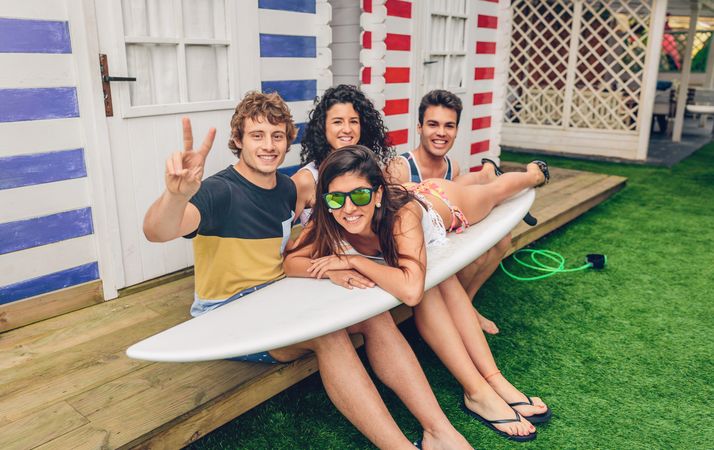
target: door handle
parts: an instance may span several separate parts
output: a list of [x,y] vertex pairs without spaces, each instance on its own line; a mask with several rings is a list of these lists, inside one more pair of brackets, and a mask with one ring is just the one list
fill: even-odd
[[104,54],[99,54],[100,75],[102,82],[103,95],[105,108],[105,113],[106,117],[113,117],[113,110],[111,90],[110,81],[123,81],[134,82],[138,79],[134,77],[113,77],[108,74],[109,70],[107,56]]

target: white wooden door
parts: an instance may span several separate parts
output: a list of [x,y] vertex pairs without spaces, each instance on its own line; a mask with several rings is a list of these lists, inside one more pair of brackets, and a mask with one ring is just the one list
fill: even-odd
[[472,14],[470,1],[462,0],[436,0],[422,3],[417,13],[421,30],[419,43],[422,56],[421,64],[417,63],[416,69],[418,73],[415,97],[417,103],[414,109],[414,124],[418,122],[418,103],[423,95],[434,89],[445,89],[458,95],[464,107],[461,117],[461,121],[456,141],[449,155],[458,161],[463,170],[469,170],[469,136],[471,127],[468,121],[471,116],[471,103],[468,98],[468,87],[467,67],[470,63],[467,50],[470,39],[469,30],[472,26],[472,22],[469,18]]
[[182,149],[181,116],[191,117],[195,140],[200,141],[210,127],[216,127],[218,132],[205,172],[207,176],[234,163],[235,158],[227,147],[230,117],[242,93],[250,89],[259,89],[258,22],[257,2],[237,2],[226,0],[129,0],[113,1],[95,0],[100,53],[107,54],[110,76],[137,77],[136,82],[112,82],[113,116],[107,119],[118,222],[115,238],[120,241],[121,254],[116,256],[117,288],[132,285],[193,265],[190,241],[180,239],[164,244],[148,243],[142,232],[143,216],[150,205],[164,190],[164,161],[170,153]]

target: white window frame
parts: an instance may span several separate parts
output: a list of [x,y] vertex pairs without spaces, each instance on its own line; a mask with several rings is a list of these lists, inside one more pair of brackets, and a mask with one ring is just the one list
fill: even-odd
[[[468,52],[466,47],[468,42],[468,5],[465,1],[463,5],[466,11],[462,13],[454,13],[447,11],[442,11],[433,9],[433,2],[428,2],[428,7],[426,25],[427,29],[424,61],[430,61],[434,57],[444,57],[444,62],[442,82],[440,86],[430,85],[427,82],[427,89],[436,88],[448,90],[458,95],[466,93]],[[432,52],[430,48],[432,41],[432,19],[435,17],[446,17],[445,31],[446,29],[445,43],[448,48],[453,36],[454,29],[451,25],[453,17],[464,21],[463,49],[458,51],[454,50],[447,50]],[[461,86],[449,86],[448,81],[452,58],[457,57],[463,57],[463,62],[461,70]],[[429,69],[425,68],[427,78]]]
[[[235,50],[239,41],[239,31],[244,26],[233,26],[229,17],[246,18],[238,10],[243,8],[232,1],[223,0],[226,19],[226,39],[207,39],[185,38],[182,24],[183,6],[181,0],[172,0],[174,4],[174,18],[178,36],[172,38],[140,36],[125,36],[121,1],[110,2],[114,24],[114,32],[117,57],[109,61],[110,75],[121,76],[134,76],[128,72],[126,44],[165,44],[178,46],[177,63],[179,74],[179,103],[136,106],[131,105],[129,82],[113,83],[112,88],[120,95],[120,117],[125,118],[141,117],[207,111],[234,109],[240,92],[238,61],[240,52]],[[188,94],[185,49],[186,45],[202,45],[225,46],[227,50],[228,79],[229,99],[192,102],[188,102]]]

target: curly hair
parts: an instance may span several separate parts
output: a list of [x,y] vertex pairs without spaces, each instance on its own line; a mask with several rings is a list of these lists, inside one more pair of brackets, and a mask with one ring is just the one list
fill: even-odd
[[278,93],[272,93],[266,94],[256,91],[250,91],[237,106],[230,122],[231,134],[229,139],[228,146],[236,157],[240,157],[241,150],[235,143],[236,140],[241,141],[243,137],[244,127],[246,118],[250,118],[254,121],[261,117],[266,119],[273,125],[286,123],[286,137],[289,143],[295,139],[297,132],[290,110],[285,102]]
[[358,144],[368,147],[378,158],[381,163],[386,166],[389,160],[395,156],[395,151],[388,141],[387,134],[380,112],[376,110],[372,102],[355,86],[342,84],[326,90],[322,97],[315,99],[315,106],[309,115],[309,120],[304,133],[301,145],[301,166],[313,161],[318,168],[330,152],[331,148],[326,138],[325,127],[328,110],[336,104],[352,104],[360,119],[360,136]]

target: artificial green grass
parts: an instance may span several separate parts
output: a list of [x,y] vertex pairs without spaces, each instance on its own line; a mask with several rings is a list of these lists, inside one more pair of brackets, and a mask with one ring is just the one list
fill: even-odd
[[[402,327],[420,360],[446,415],[476,448],[589,449],[697,449],[714,448],[714,355],[714,244],[714,143],[670,169],[644,166],[548,158],[552,166],[618,175],[628,177],[627,187],[615,196],[554,233],[534,243],[531,247],[553,250],[565,255],[570,267],[581,264],[586,253],[606,253],[609,259],[606,270],[562,274],[537,282],[515,282],[498,270],[477,295],[476,304],[484,315],[495,320],[502,332],[488,339],[502,373],[526,394],[541,396],[554,411],[552,422],[539,428],[538,439],[529,443],[510,443],[459,411],[460,387],[416,333],[410,320]],[[191,445],[195,449],[371,448],[369,442],[336,411],[325,394],[316,374]],[[380,385],[380,391],[406,436],[417,439],[422,428],[392,393]],[[528,155],[503,154],[503,160],[528,162]],[[519,271],[510,260],[507,267]]]

